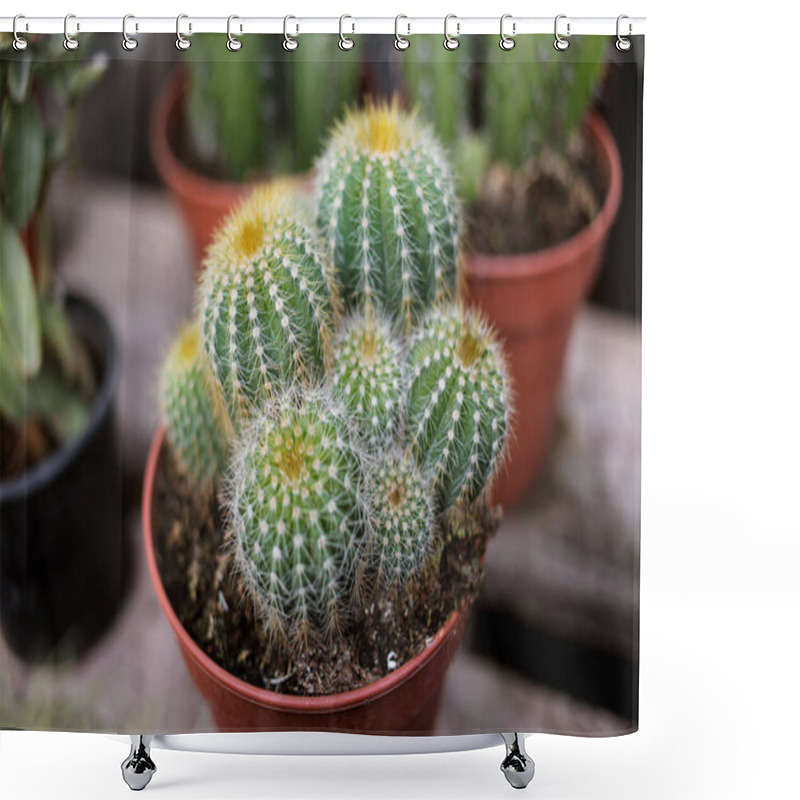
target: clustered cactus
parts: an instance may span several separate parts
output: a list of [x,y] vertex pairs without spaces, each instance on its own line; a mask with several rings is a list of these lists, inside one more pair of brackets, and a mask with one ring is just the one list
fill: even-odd
[[[227,511],[229,538],[243,589],[253,600],[268,637],[290,646],[315,635],[334,637],[359,596],[372,591],[409,596],[430,571],[450,513],[463,510],[485,493],[501,459],[509,423],[509,387],[500,347],[486,323],[454,298],[458,252],[458,211],[450,171],[431,132],[393,102],[350,111],[334,131],[319,163],[315,228],[302,197],[286,182],[258,190],[220,228],[209,251],[198,291],[197,325],[181,333],[166,361],[161,384],[169,440],[179,463],[198,490],[213,477]],[[186,414],[197,413],[196,427],[187,423]],[[191,467],[198,459],[207,469]]]

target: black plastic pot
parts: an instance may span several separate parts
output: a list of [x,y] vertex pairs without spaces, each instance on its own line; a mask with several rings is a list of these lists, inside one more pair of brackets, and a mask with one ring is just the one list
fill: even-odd
[[72,659],[81,655],[108,627],[123,603],[128,581],[129,547],[123,524],[123,487],[121,461],[114,425],[112,403],[119,372],[119,355],[111,328],[101,312],[88,301],[71,295],[67,301],[67,312],[77,334],[87,344],[99,368],[100,383],[87,426],[82,435],[18,478],[0,483],[0,627],[11,650],[27,661]]

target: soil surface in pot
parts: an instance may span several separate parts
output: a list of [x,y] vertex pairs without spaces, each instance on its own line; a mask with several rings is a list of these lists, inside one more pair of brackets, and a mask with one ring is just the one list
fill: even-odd
[[456,524],[441,532],[444,543],[438,563],[419,595],[423,600],[414,604],[406,600],[373,600],[368,597],[343,625],[339,641],[312,644],[292,656],[268,645],[251,604],[241,600],[242,593],[225,546],[225,527],[219,503],[213,495],[205,501],[194,496],[176,470],[174,460],[165,441],[155,478],[153,512],[154,545],[159,572],[170,602],[184,627],[203,651],[227,671],[250,684],[276,692],[299,695],[329,695],[358,688],[388,675],[391,661],[395,669],[423,650],[427,642],[465,599],[472,600],[477,593],[482,575],[481,558],[487,542],[499,524],[499,514],[485,507],[477,508],[458,527],[463,536],[456,535]]
[[492,164],[483,177],[477,202],[466,209],[467,241],[469,248],[475,252],[496,255],[535,252],[555,245],[570,238],[588,225],[598,212],[605,196],[606,186],[596,156],[586,141],[581,138],[563,155],[547,152],[516,170],[505,164]]

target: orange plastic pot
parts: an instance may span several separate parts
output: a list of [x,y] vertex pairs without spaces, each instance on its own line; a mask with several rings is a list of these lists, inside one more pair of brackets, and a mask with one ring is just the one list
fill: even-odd
[[587,295],[598,272],[608,234],[618,211],[621,197],[622,173],[619,153],[610,131],[599,115],[590,114],[586,126],[587,139],[595,152],[608,189],[598,214],[587,227],[566,241],[541,251],[514,255],[489,255],[473,252],[466,255],[466,286],[468,303],[481,309],[493,323],[502,339],[509,364],[515,400],[514,428],[505,464],[493,488],[492,502],[509,507],[520,501],[537,476],[547,454],[566,351],[578,309]]
[[462,640],[469,610],[468,603],[452,614],[422,652],[385,677],[363,687],[339,694],[323,696],[295,696],[280,694],[254,686],[235,677],[221,667],[201,650],[180,622],[167,596],[157,566],[153,540],[154,484],[165,434],[162,427],[157,431],[151,446],[145,476],[143,498],[143,531],[148,568],[159,603],[177,638],[190,674],[209,705],[219,731],[325,731],[378,734],[427,734],[432,732],[446,672]]
[[160,176],[179,206],[191,237],[197,271],[201,269],[202,259],[214,231],[231,209],[241,201],[253,188],[253,184],[223,181],[208,178],[190,169],[179,161],[171,146],[171,136],[183,123],[182,101],[187,87],[187,75],[177,71],[166,83],[153,108],[149,130],[151,154]]

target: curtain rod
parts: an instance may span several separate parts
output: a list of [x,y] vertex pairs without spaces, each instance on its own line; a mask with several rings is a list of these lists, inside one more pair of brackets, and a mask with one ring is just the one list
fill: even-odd
[[[444,34],[446,20],[442,17],[360,17],[345,15],[341,23],[341,31],[347,35],[370,34],[394,35],[396,31],[405,36],[420,34]],[[236,18],[233,30],[237,36],[244,34],[283,34],[285,30],[293,37],[307,33],[340,34],[340,17],[243,17]],[[557,24],[560,35],[617,35],[617,17],[571,17],[559,14]],[[500,17],[460,17],[451,15],[447,26],[451,35],[500,34],[501,26]],[[68,15],[68,31],[73,37],[83,33],[122,33],[122,17],[91,17]],[[502,30],[509,36],[529,34],[553,34],[556,24],[555,17],[517,17],[506,15]],[[65,17],[20,16],[17,21],[17,34],[65,34]],[[166,33],[176,34],[176,17],[137,17],[131,14],[126,25],[127,34]],[[184,35],[195,33],[227,33],[229,17],[200,17],[180,15],[180,31]],[[623,17],[619,31],[622,36],[644,35],[645,17]],[[0,17],[0,32],[13,32],[14,16]]]

